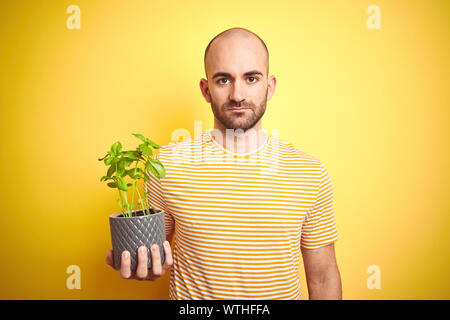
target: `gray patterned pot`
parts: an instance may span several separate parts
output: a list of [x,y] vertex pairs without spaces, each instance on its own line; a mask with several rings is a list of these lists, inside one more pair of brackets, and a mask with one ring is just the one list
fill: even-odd
[[130,252],[131,260],[131,270],[134,271],[137,269],[137,251],[139,247],[143,245],[147,247],[148,264],[148,268],[152,267],[151,257],[149,248],[153,244],[158,244],[160,251],[161,259],[161,263],[164,263],[165,257],[163,247],[163,243],[166,239],[164,218],[164,211],[157,209],[158,210],[150,209],[151,215],[144,215],[142,210],[136,210],[132,212],[132,217],[123,217],[122,212],[111,214],[109,218],[115,267],[120,269],[122,252],[126,250]]

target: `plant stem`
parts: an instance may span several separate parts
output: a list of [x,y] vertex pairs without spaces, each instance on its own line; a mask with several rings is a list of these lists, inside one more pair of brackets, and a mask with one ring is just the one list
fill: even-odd
[[[145,194],[145,196],[144,200],[146,204],[147,208],[150,209],[150,203],[148,201],[148,194]],[[149,214],[150,214],[150,210],[149,209]]]
[[[121,190],[118,188],[119,195],[121,200],[121,205],[122,215],[125,216],[124,207],[123,209],[124,204],[124,200],[121,193]],[[117,162],[115,165],[116,171],[117,173]],[[126,210],[128,206],[128,205],[127,201],[126,203],[127,205]],[[125,197],[126,199],[126,195],[125,193]]]
[[[148,214],[147,211],[146,207],[145,209],[144,206],[143,207],[142,202],[139,203],[141,203],[141,207],[143,211],[144,214]],[[141,195],[139,191],[139,188],[135,189],[137,190],[138,194],[140,200],[142,200]]]
[[128,216],[131,217],[131,212],[129,210],[129,204],[128,204],[126,191],[123,191],[124,196],[126,203],[126,204],[128,211]]
[[[134,177],[133,182],[133,187],[132,194],[131,203],[133,206],[134,202],[134,196],[135,188],[136,180]],[[136,161],[135,174],[136,172],[136,170],[138,165],[138,161]]]
[[119,194],[121,202],[121,203],[120,205],[123,216],[125,216],[125,214],[123,206],[124,201],[122,196],[121,191],[122,190],[118,189]]

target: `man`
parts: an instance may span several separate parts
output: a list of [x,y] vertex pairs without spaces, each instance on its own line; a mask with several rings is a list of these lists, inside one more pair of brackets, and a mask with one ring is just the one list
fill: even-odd
[[[169,293],[170,299],[301,299],[298,268],[302,254],[310,299],[341,299],[341,281],[335,257],[334,243],[337,239],[332,200],[332,185],[326,169],[319,160],[296,149],[289,143],[264,133],[261,127],[261,119],[265,111],[266,103],[274,94],[277,78],[268,75],[269,69],[267,48],[263,41],[251,31],[240,28],[232,28],[216,36],[207,47],[204,59],[206,78],[199,82],[204,99],[210,104],[214,115],[214,130],[183,142],[172,142],[160,149],[158,156],[166,168],[166,178],[159,180],[150,174],[152,179],[143,185],[150,193],[148,200],[152,206],[165,211],[167,240],[164,244],[166,260],[162,266],[156,244],[152,246],[153,269],[147,269],[146,247],[138,253],[139,260],[137,272],[131,273],[129,254],[122,253],[121,276],[127,279],[154,280],[172,268]],[[175,234],[173,256],[169,243]],[[111,249],[107,258],[108,264],[113,265]]]

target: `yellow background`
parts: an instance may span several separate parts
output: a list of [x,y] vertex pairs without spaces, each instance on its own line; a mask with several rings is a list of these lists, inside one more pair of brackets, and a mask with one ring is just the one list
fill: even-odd
[[[263,118],[263,127],[270,131],[278,128],[280,138],[289,141],[299,149],[322,160],[328,170],[334,186],[335,210],[339,239],[336,243],[336,254],[342,278],[344,299],[450,299],[449,246],[450,221],[449,154],[449,32],[450,6],[448,1],[233,1],[1,1],[0,6],[0,134],[1,140],[0,291],[1,299],[168,299],[169,273],[157,282],[125,281],[105,263],[106,250],[110,248],[108,215],[119,211],[116,192],[98,180],[106,171],[105,165],[98,161],[115,141],[120,140],[126,150],[136,148],[138,141],[131,133],[139,132],[162,145],[168,143],[174,130],[185,127],[194,136],[194,120],[202,121],[204,131],[213,127],[213,114],[200,94],[199,81],[203,74],[203,52],[211,37],[228,28],[238,26],[253,30],[264,39],[270,51],[270,73],[277,76],[278,86]],[[77,264],[81,269],[81,290],[66,289],[66,267]],[[66,8],[73,3],[81,8],[81,30],[68,30]],[[368,5],[378,5],[381,10],[381,30],[371,30],[366,26]],[[369,265],[378,265],[381,271],[381,289],[368,290],[366,283]],[[303,298],[309,297],[301,264]]]

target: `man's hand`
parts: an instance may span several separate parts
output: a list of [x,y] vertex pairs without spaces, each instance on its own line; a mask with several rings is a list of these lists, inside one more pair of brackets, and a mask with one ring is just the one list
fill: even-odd
[[[161,265],[161,259],[158,245],[155,244],[151,246],[152,269],[147,268],[148,259],[147,256],[147,248],[144,246],[139,247],[138,252],[138,265],[136,271],[132,272],[130,267],[131,263],[130,254],[128,251],[123,251],[121,257],[121,262],[120,273],[123,279],[127,279],[146,280],[153,281],[165,274],[166,271],[172,267],[173,262],[170,244],[166,239],[163,244],[165,256],[165,261],[163,265]],[[114,266],[113,250],[108,250],[106,259],[106,263],[117,270]]]

